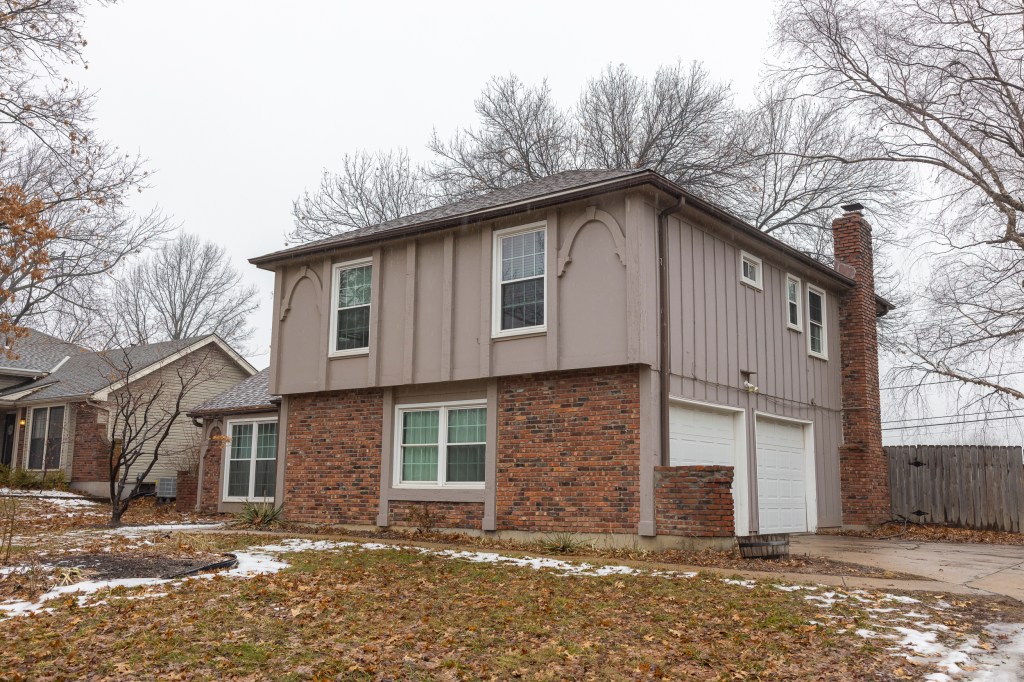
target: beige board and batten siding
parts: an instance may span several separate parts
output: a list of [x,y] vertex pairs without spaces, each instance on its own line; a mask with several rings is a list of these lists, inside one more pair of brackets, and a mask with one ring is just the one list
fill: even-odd
[[[194,425],[186,413],[201,404],[223,393],[250,375],[223,351],[211,344],[167,365],[140,379],[139,382],[164,381],[170,386],[156,406],[162,411],[172,411],[177,394],[177,370],[187,363],[194,362],[199,354],[209,353],[209,366],[210,376],[190,391],[183,403],[182,413],[173,425],[167,440],[161,448],[161,455],[144,481],[148,483],[154,482],[159,478],[174,478],[183,463],[179,453],[190,447],[198,447],[200,443],[201,429]],[[137,472],[141,472],[151,460],[151,453],[143,457],[132,467]],[[108,429],[113,427],[113,414],[108,421]]]
[[[580,368],[656,362],[655,234],[645,216],[651,192],[633,190],[412,238],[339,252],[279,268],[275,301],[276,330],[269,390],[275,394],[431,383]],[[547,328],[543,333],[491,339],[493,231],[538,222],[546,222]],[[336,264],[368,257],[373,261],[369,351],[362,355],[329,358],[332,267]]]
[[[755,412],[813,421],[818,526],[837,526],[841,521],[838,450],[842,438],[838,314],[835,287],[803,264],[743,239],[737,232],[691,212],[683,212],[668,219],[670,362],[670,395],[681,398],[745,409],[748,462],[749,500],[757,500],[755,456]],[[828,361],[809,356],[806,299],[808,283],[826,291],[826,338]],[[787,273],[802,279],[802,332],[788,329],[784,284]],[[760,290],[740,282],[740,251],[746,251],[762,259],[764,287]],[[744,387],[743,371],[753,372],[750,381],[760,392],[750,393]],[[751,528],[756,528],[756,504],[750,504]],[[655,221],[655,207],[648,206],[649,222]]]

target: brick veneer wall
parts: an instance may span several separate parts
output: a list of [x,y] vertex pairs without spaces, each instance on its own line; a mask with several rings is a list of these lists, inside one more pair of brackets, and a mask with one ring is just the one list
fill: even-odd
[[177,477],[175,506],[177,511],[184,512],[190,512],[194,511],[197,497],[198,478],[196,474],[188,470],[177,470]]
[[475,502],[456,503],[442,502],[422,502],[390,501],[389,506],[389,524],[394,526],[411,527],[419,527],[422,523],[424,507],[430,517],[430,527],[437,528],[480,529],[483,521],[484,507],[483,503]]
[[722,466],[660,466],[655,468],[655,493],[656,527],[658,534],[697,537],[731,537],[735,534],[734,519],[734,502],[731,489],[733,480],[733,468]]
[[498,425],[496,518],[498,530],[605,532],[635,533],[639,517],[640,408],[639,371],[637,367],[619,367],[500,378],[498,388]]
[[71,478],[72,482],[85,482],[108,481],[110,476],[109,462],[110,452],[110,445],[107,435],[107,426],[97,422],[101,408],[85,403],[77,403],[73,405],[74,415],[74,437]]
[[284,516],[291,521],[321,523],[375,524],[380,492],[381,438],[383,411],[383,393],[379,390],[360,390],[290,395],[286,451],[287,460],[284,496]]
[[211,430],[209,444],[203,458],[202,471],[202,478],[200,496],[200,511],[204,513],[217,513],[220,496],[220,487],[222,456],[224,445],[219,439],[222,434],[220,429],[215,427]]
[[843,444],[839,450],[843,524],[864,525],[884,522],[890,518],[890,503],[888,461],[882,446],[878,358],[878,347],[871,229],[859,211],[851,211],[834,221],[832,227],[837,267],[848,266],[854,269],[855,287],[839,296],[839,320],[841,359]]

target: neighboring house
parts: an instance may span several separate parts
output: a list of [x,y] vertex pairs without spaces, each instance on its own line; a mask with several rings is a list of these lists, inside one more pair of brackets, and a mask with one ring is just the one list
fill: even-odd
[[[0,391],[0,408],[5,424],[14,424],[4,448],[12,465],[40,473],[61,470],[73,488],[99,496],[109,496],[109,464],[111,431],[117,396],[124,393],[126,372],[131,387],[142,386],[141,382],[165,381],[169,387],[153,410],[171,411],[180,383],[176,370],[201,360],[203,375],[198,385],[185,396],[184,406],[186,411],[255,372],[254,368],[218,337],[210,336],[136,346],[129,348],[94,353],[34,331],[14,341],[14,359],[0,359],[0,377],[12,376],[36,362],[36,369],[48,368]],[[183,413],[174,425],[160,458],[143,482],[147,487],[162,477],[173,477],[179,467],[173,459],[200,445],[199,430]],[[134,470],[139,473],[149,462],[144,459],[136,463]]]
[[222,460],[220,446],[208,451],[197,472],[199,487],[199,510],[206,512],[233,512],[238,510],[246,500],[280,498],[284,476],[280,470],[285,458],[279,455],[278,429],[280,398],[268,392],[269,372],[267,368],[246,379],[219,395],[193,409],[188,416],[203,419],[202,441],[207,444],[221,436],[230,439],[228,447],[229,457]]
[[[888,465],[881,448],[875,318],[892,307],[874,294],[870,229],[856,204],[833,224],[837,265],[835,270],[779,242],[651,171],[572,171],[253,259],[276,277],[269,394],[280,396],[279,443],[274,494],[249,488],[247,498],[282,504],[290,521],[367,526],[411,525],[431,516],[435,526],[519,536],[556,531],[605,534],[615,541],[705,539],[872,523],[888,518]],[[235,458],[259,460],[258,447],[235,434],[222,461],[220,438],[210,442],[204,474],[224,477]],[[206,506],[238,501],[229,480],[204,487]]]

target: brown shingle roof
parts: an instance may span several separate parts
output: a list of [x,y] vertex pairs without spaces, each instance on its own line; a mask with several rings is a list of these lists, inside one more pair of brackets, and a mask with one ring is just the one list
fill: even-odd
[[199,405],[188,414],[196,416],[278,410],[278,397],[270,394],[268,390],[269,376],[269,367],[240,382],[221,394]]

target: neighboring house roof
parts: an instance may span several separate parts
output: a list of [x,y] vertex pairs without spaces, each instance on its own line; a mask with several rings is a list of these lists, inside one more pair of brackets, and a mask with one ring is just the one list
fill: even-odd
[[[408,216],[342,233],[338,235],[250,259],[250,263],[270,270],[279,262],[315,253],[447,228],[471,222],[491,219],[609,192],[650,184],[685,203],[713,216],[750,237],[784,253],[846,287],[853,286],[853,280],[848,276],[760,230],[725,210],[700,198],[656,172],[648,169],[628,170],[591,170],[567,171],[533,181],[458,201]],[[895,306],[878,296],[878,303],[881,315]]]
[[23,385],[0,393],[0,401],[8,402],[23,401],[39,402],[89,398],[104,401],[111,390],[115,390],[124,383],[119,374],[130,367],[132,382],[206,345],[214,344],[221,348],[241,366],[251,373],[256,370],[217,336],[208,336],[134,346],[130,348],[95,352],[81,352],[72,356],[55,371],[27,386]]
[[4,351],[10,346],[13,357],[9,357],[7,352],[0,352],[0,374],[23,376],[31,378],[42,376],[51,372],[68,357],[88,352],[87,349],[35,330],[29,330],[26,336],[5,338],[3,343]]
[[190,412],[190,416],[202,416],[259,412],[272,410],[276,411],[279,406],[279,397],[269,393],[269,367],[245,379],[219,395],[199,405]]

